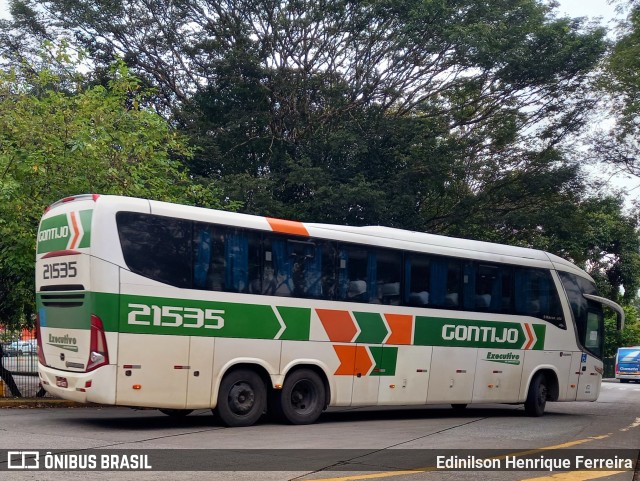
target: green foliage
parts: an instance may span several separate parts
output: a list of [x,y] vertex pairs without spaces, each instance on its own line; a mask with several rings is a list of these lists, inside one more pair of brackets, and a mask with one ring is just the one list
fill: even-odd
[[640,345],[640,321],[638,317],[638,308],[634,305],[626,305],[624,308],[626,320],[624,328],[621,332],[616,330],[616,321],[615,317],[605,319],[605,340],[604,357],[607,358],[615,356],[616,352],[619,347],[632,346]]
[[636,176],[640,176],[640,125],[637,120],[640,113],[640,4],[633,0],[629,4],[630,9],[627,17],[620,27],[622,33],[617,39],[606,61],[598,83],[599,88],[609,96],[608,110],[609,118],[616,121],[608,132],[599,132],[593,142],[593,156],[597,161],[604,162]]
[[57,71],[25,64],[20,69],[0,70],[0,319],[7,322],[19,323],[32,320],[33,309],[35,237],[39,220],[46,206],[65,196],[87,192],[136,196],[215,207],[221,207],[219,190],[209,181],[199,182],[185,172],[177,158],[185,159],[192,155],[184,140],[157,113],[145,106],[145,92],[141,90],[139,80],[132,76],[121,61],[112,67],[107,84],[90,86],[64,48],[54,56],[64,68]]
[[[140,78],[124,90],[130,115],[117,121],[106,116],[112,139],[84,123],[70,143],[43,138],[48,146],[72,159],[81,154],[86,165],[73,172],[91,172],[83,182],[129,193],[156,191],[165,198],[182,198],[187,184],[195,184],[190,203],[214,204],[219,194],[202,185],[209,178],[224,189],[224,198],[241,203],[245,212],[311,221],[356,225],[377,224],[546,249],[572,260],[593,273],[604,293],[615,298],[622,287],[629,302],[638,288],[640,266],[635,218],[625,215],[617,198],[593,197],[577,163],[569,162],[561,142],[579,133],[596,102],[591,79],[605,52],[604,31],[577,20],[553,16],[553,5],[535,0],[457,1],[418,0],[316,1],[226,0],[210,1],[12,0],[13,21],[0,25],[0,45],[7,61],[19,66],[41,39],[66,36],[89,53],[95,72],[92,92],[98,105],[111,90],[115,75],[109,66],[118,55]],[[631,37],[610,64],[611,86],[633,84],[635,38]],[[189,139],[190,150],[171,146],[171,138],[155,135],[166,126],[159,117],[147,118],[151,102]],[[89,94],[66,80],[66,98],[83,98],[93,110]],[[190,173],[167,184],[152,174],[174,177],[179,166],[170,160],[177,159]],[[150,156],[157,159],[159,146],[168,150],[160,163],[130,163],[131,158]],[[24,170],[24,180],[56,169],[38,159],[36,171]],[[153,95],[136,96],[142,86],[154,86]],[[49,195],[56,185],[41,184]],[[145,122],[152,132],[139,128]],[[64,112],[57,109],[52,121]]]

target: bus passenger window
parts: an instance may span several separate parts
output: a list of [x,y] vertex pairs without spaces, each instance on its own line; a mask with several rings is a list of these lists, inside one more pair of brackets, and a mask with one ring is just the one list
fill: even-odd
[[259,277],[260,266],[261,262],[261,247],[260,236],[256,233],[247,231],[243,229],[227,229],[224,242],[224,257],[225,261],[224,282],[224,290],[230,292],[249,292],[249,286],[250,278],[254,280]]
[[402,258],[400,253],[396,251],[386,250],[380,250],[376,252],[377,267],[376,265],[377,283],[377,291],[375,296],[375,300],[370,300],[370,302],[379,302],[383,304],[396,305],[400,305],[400,284],[401,278]]
[[517,314],[526,315],[546,320],[558,325],[563,324],[563,319],[561,307],[557,291],[554,283],[549,272],[541,269],[529,269],[517,268],[515,271],[515,310]]
[[408,254],[405,259],[405,285],[404,300],[405,304],[412,306],[425,306],[429,304],[430,260],[429,256],[417,254]]
[[460,265],[458,262],[444,258],[434,258],[431,263],[430,274],[430,284],[431,288],[430,299],[430,303],[435,306],[444,307],[456,307],[460,305],[460,295],[461,273]]
[[289,239],[287,245],[289,254],[292,258],[291,269],[292,267],[291,276],[293,284],[293,295],[297,297],[317,298],[321,296],[322,288],[321,278],[322,268],[322,251],[318,249],[316,243],[311,241],[301,241]]
[[[511,308],[512,288],[512,282],[511,269],[507,266],[499,266],[478,264],[475,273],[475,287],[472,300],[474,304],[474,308],[481,311],[499,312],[510,312]],[[467,301],[465,298],[465,306]]]
[[369,302],[370,297],[370,293],[375,285],[375,254],[370,254],[365,250],[355,246],[341,245],[339,249],[338,290],[338,299],[353,302]]
[[193,282],[192,255],[192,222],[163,216],[129,212],[119,212],[116,216],[119,236],[125,262],[132,272],[157,281],[181,288],[192,288]]
[[320,297],[323,299],[334,299],[336,294],[336,287],[337,283],[336,274],[336,268],[337,252],[334,243],[329,241],[319,241],[318,248],[321,252],[322,256],[321,267],[321,293]]

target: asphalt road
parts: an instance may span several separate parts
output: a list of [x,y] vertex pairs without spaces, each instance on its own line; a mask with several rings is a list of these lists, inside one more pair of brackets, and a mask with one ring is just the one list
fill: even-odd
[[[548,403],[546,415],[539,419],[524,416],[522,407],[498,405],[471,406],[461,414],[446,406],[432,406],[422,409],[388,409],[381,411],[361,409],[335,409],[323,415],[317,424],[309,426],[286,426],[266,419],[250,428],[225,428],[207,411],[197,411],[185,418],[173,419],[153,410],[102,407],[15,409],[0,409],[0,450],[46,450],[79,456],[118,450],[134,454],[153,453],[151,465],[173,470],[163,473],[155,471],[125,472],[110,471],[80,472],[11,471],[10,479],[133,479],[142,481],[147,479],[304,480],[340,480],[392,479],[400,481],[489,479],[498,480],[572,481],[589,479],[638,481],[640,474],[621,468],[600,472],[585,466],[573,467],[576,456],[625,459],[631,448],[640,449],[640,385],[605,382],[599,400],[594,403]],[[513,459],[558,457],[569,459],[573,465],[569,472],[530,471],[525,468],[497,471],[478,469],[471,471],[434,471],[439,454],[443,462],[475,456],[479,459],[494,458],[503,467],[508,454]],[[204,464],[216,466],[214,472],[194,471]],[[7,460],[0,458],[0,470],[7,468]],[[0,478],[9,473],[0,471]]]

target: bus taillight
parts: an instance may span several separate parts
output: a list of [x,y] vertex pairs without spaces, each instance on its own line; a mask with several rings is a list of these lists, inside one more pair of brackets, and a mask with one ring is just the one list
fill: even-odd
[[105,332],[101,319],[97,316],[92,314],[91,319],[90,346],[90,352],[88,361],[86,371],[91,371],[103,365],[109,364],[109,358]]
[[38,359],[39,363],[46,366],[46,361],[43,348],[40,324],[40,317],[38,313],[36,316],[36,340],[37,344],[36,349],[37,349]]

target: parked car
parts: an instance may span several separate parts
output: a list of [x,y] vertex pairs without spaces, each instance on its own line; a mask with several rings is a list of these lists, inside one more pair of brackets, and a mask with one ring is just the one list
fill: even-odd
[[37,353],[37,345],[35,340],[27,340],[29,341],[18,340],[13,342],[9,344],[9,349],[13,352],[17,352],[17,355],[28,354],[33,354]]
[[2,352],[4,357],[15,357],[19,355],[20,354],[17,348],[13,347],[12,347],[10,343],[6,343],[2,345]]

